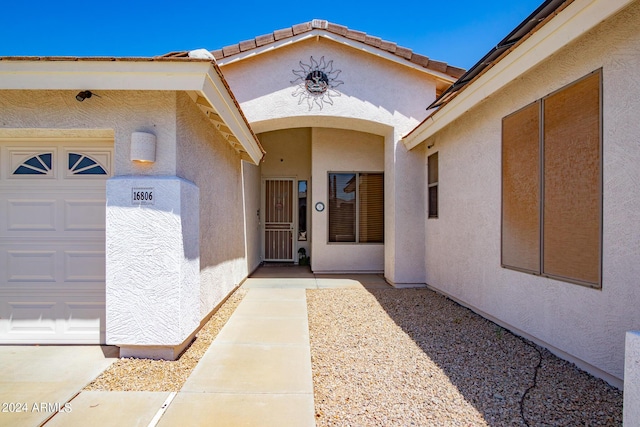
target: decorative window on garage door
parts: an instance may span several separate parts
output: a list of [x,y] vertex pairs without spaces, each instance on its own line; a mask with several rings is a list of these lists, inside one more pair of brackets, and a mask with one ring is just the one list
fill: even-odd
[[53,176],[53,152],[45,152],[34,155],[27,154],[25,159],[21,161],[19,159],[17,167],[15,164],[16,157],[25,157],[25,153],[13,153],[14,166],[13,175],[32,175],[48,177],[49,176]]
[[108,175],[108,171],[110,156],[108,152],[98,152],[88,153],[72,151],[67,153],[68,167],[67,176],[75,176],[79,175],[83,176],[98,175]]
[[9,173],[11,178],[19,179],[23,178],[36,179],[41,178],[56,179],[58,168],[66,169],[66,178],[89,178],[110,175],[111,163],[111,152],[73,148],[69,147],[62,156],[58,156],[57,148],[53,147],[42,150],[9,149],[10,165]]

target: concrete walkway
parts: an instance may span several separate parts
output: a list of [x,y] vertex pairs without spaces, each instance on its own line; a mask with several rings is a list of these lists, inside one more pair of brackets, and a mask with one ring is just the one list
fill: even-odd
[[250,289],[227,323],[220,332],[160,421],[159,426],[189,425],[194,426],[315,426],[312,376],[305,289]]
[[118,358],[118,347],[102,346],[82,346],[78,345],[58,346],[36,346],[32,345],[14,346],[0,346],[0,405],[0,426],[25,427],[39,426],[59,410],[65,410],[65,403],[76,396],[78,392]]
[[46,427],[65,426],[118,426],[163,427],[180,425],[197,426],[293,426],[298,427],[315,426],[314,401],[306,297],[306,289],[341,288],[389,288],[381,275],[315,275],[306,267],[268,267],[260,269],[242,285],[249,291],[211,345],[179,392],[110,392],[84,391],[70,402],[72,411],[59,413],[46,423]]

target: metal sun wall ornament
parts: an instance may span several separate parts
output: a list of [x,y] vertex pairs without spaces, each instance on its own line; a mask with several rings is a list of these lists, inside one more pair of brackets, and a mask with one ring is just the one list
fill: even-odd
[[332,97],[338,97],[342,95],[335,88],[345,82],[336,79],[342,71],[333,69],[333,60],[326,62],[323,55],[318,62],[311,56],[309,65],[299,61],[300,69],[291,71],[298,77],[290,83],[294,84],[298,84],[298,86],[292,94],[293,97],[298,97],[298,106],[306,100],[310,112],[316,104],[322,110],[324,103],[333,105],[333,101]]

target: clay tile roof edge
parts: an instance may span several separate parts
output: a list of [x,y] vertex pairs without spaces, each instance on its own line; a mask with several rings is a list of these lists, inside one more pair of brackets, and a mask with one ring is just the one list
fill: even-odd
[[[408,62],[413,65],[450,76],[452,80],[459,77],[466,70],[438,61],[430,61],[426,56],[415,53],[411,49],[399,46],[393,42],[387,41],[375,36],[359,31],[322,19],[312,19],[314,20],[276,30],[271,33],[263,35],[212,51],[216,59],[220,61],[227,58],[256,49],[263,48],[282,40],[306,34],[312,31],[325,31],[381,50]],[[175,58],[185,56],[185,52],[171,52],[161,56]],[[430,62],[435,66],[429,66]]]

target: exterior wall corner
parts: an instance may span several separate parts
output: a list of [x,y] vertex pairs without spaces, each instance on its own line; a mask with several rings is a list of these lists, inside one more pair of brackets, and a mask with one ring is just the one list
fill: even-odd
[[[135,346],[174,347],[184,342],[200,324],[199,301],[200,278],[199,273],[199,190],[194,184],[176,177],[119,177],[107,180],[106,245],[106,339],[108,344],[123,346]],[[143,200],[137,200],[140,192]]]

